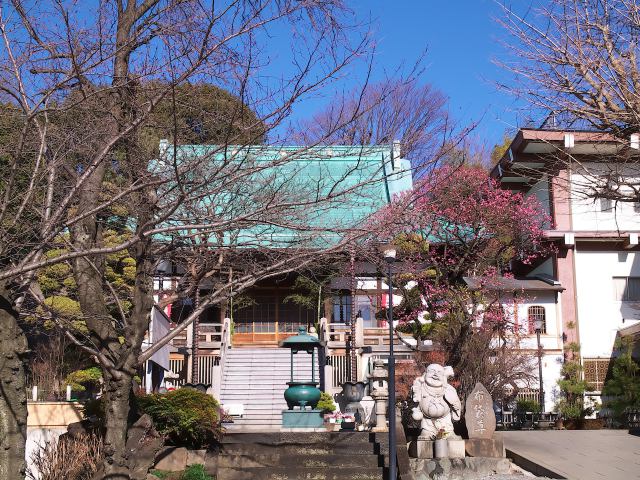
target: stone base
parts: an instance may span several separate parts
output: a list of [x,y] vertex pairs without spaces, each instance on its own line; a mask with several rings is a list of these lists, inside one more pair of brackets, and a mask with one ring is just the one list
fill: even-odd
[[508,459],[488,458],[483,458],[479,457],[473,458],[468,457],[463,459],[411,459],[411,464],[414,476],[418,480],[436,479],[441,480],[476,480],[481,477],[497,474],[503,475],[513,473],[512,463]]
[[471,457],[505,458],[506,456],[503,439],[501,435],[496,435],[491,439],[469,439],[465,441],[466,454]]
[[423,440],[419,439],[410,442],[409,449],[409,456],[414,458],[425,459],[430,459],[434,458],[434,441],[428,440]]
[[155,461],[155,469],[174,472],[179,471],[183,471],[187,466],[188,455],[188,450],[183,447],[165,447],[156,454]]
[[449,439],[448,444],[449,458],[465,458],[465,440],[461,439]]
[[303,428],[307,429],[312,428],[323,428],[324,423],[322,410],[282,410],[282,427],[287,428]]

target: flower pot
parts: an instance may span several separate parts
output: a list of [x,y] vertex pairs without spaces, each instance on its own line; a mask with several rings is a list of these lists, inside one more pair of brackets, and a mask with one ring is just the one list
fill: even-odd
[[449,456],[448,445],[448,440],[446,439],[436,439],[435,442],[435,458],[446,458]]
[[352,431],[356,429],[355,428],[356,424],[354,420],[353,422],[343,422],[340,424],[342,430],[348,430]]
[[347,403],[351,403],[360,402],[364,396],[366,386],[364,382],[344,382],[342,385],[342,394],[344,399]]

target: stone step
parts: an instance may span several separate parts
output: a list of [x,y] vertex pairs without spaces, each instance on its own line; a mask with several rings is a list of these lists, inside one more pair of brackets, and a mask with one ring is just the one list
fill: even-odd
[[249,392],[241,393],[224,392],[220,396],[221,401],[249,403],[259,403],[265,401],[284,401],[284,390],[265,393],[259,390]]
[[[255,402],[243,401],[240,399],[232,399],[230,400],[225,400],[227,404],[242,403],[246,410],[258,410],[262,409],[271,410],[281,410],[286,407],[286,401],[278,399],[274,399],[273,402]],[[223,400],[223,405],[225,404]]]
[[[224,374],[224,378],[233,379],[240,379],[269,378],[276,380],[280,379],[286,382],[291,381],[291,374],[288,372],[269,372],[265,371],[263,372],[255,370],[244,372],[235,372],[227,370]],[[293,380],[311,380],[311,370],[306,371],[296,371],[293,376]],[[316,369],[316,381],[318,381],[318,372]]]
[[255,468],[219,468],[217,480],[345,480],[349,479],[368,480],[382,480],[384,469],[380,467],[340,467],[336,468],[316,467],[303,468],[296,464],[285,467]]
[[269,453],[257,454],[250,453],[246,454],[229,454],[225,452],[219,456],[218,465],[223,468],[232,468],[242,464],[244,468],[275,467],[290,465],[306,468],[313,467],[359,467],[363,468],[372,467],[383,467],[383,459],[374,455],[357,455],[349,453],[337,453],[331,451],[319,454],[312,448],[301,448],[297,452],[285,453],[273,451]]
[[286,381],[283,379],[277,379],[261,378],[249,380],[248,378],[247,380],[240,378],[223,378],[222,383],[223,388],[227,387],[231,385],[235,386],[239,386],[243,385],[248,388],[255,385],[261,387],[270,386],[273,388],[282,388],[283,390],[287,388]]
[[[281,384],[267,383],[259,383],[255,382],[248,382],[246,386],[247,389],[262,390],[271,390],[282,389],[286,388],[286,383]],[[224,390],[224,384],[221,389]]]
[[367,442],[350,444],[348,448],[343,445],[322,444],[302,445],[296,445],[284,444],[276,447],[267,445],[255,444],[225,444],[222,450],[222,454],[227,455],[249,456],[254,455],[276,456],[281,455],[284,457],[298,454],[304,450],[304,455],[311,456],[333,455],[364,456],[376,455],[374,444]]
[[222,440],[222,445],[239,444],[246,444],[253,445],[257,444],[277,447],[285,445],[301,446],[316,445],[348,446],[356,444],[368,444],[379,438],[382,439],[385,434],[377,434],[369,432],[355,432],[272,432],[263,434],[255,433],[236,433],[225,436]]

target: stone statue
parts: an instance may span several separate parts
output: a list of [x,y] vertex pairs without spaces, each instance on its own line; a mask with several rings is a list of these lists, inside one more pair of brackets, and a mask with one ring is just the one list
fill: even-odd
[[420,420],[422,429],[419,440],[434,440],[441,429],[449,435],[453,435],[453,425],[452,420],[459,420],[461,412],[461,402],[454,388],[448,384],[447,378],[453,376],[453,370],[450,366],[444,367],[438,364],[430,364],[423,376],[416,378],[412,387],[413,400],[419,404],[412,411],[413,420]]

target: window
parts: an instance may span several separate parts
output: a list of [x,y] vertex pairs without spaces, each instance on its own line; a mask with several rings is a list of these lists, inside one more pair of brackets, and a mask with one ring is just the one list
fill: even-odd
[[351,319],[352,303],[352,298],[350,293],[341,293],[333,296],[333,301],[332,322],[339,323],[350,323]]
[[276,299],[272,296],[257,296],[251,300],[251,303],[243,306],[234,308],[233,317],[235,325],[235,331],[238,332],[238,324],[250,324],[253,322],[267,322],[274,323],[276,320],[275,316],[276,304]]
[[629,301],[640,302],[640,277],[613,277],[614,295],[614,299],[617,301]]
[[356,305],[356,311],[363,319],[363,323],[365,327],[377,327],[376,310],[373,298],[367,295],[356,295],[355,299]]
[[584,376],[585,381],[596,391],[601,391],[605,382],[610,363],[610,358],[595,358],[589,359],[585,358],[583,362]]
[[609,212],[613,211],[613,202],[611,199],[605,198],[601,198],[599,199],[600,211],[603,212]]
[[528,309],[528,319],[529,333],[535,333],[535,324],[537,320],[542,322],[541,334],[546,334],[546,312],[544,306],[529,306]]

